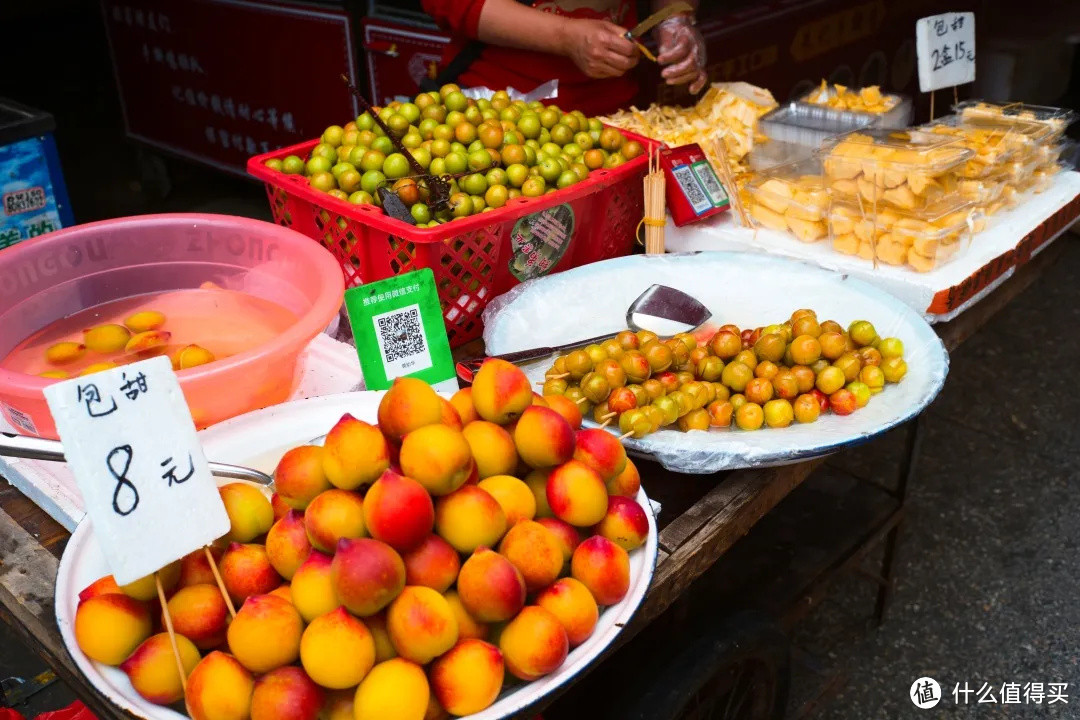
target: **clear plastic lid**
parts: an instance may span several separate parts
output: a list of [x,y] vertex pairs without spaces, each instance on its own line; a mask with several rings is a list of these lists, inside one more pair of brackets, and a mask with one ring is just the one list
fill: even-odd
[[966,119],[980,117],[1039,122],[1048,125],[1055,137],[1060,137],[1077,116],[1074,110],[1049,106],[1031,105],[1019,102],[998,102],[983,100],[967,100],[954,105],[953,110]]
[[1022,121],[1012,122],[976,118],[968,121],[957,114],[941,118],[919,128],[922,132],[956,138],[975,153],[974,157],[956,170],[963,177],[976,178],[990,173],[1000,164],[1039,152],[1049,142],[1049,132],[1046,126],[1038,123]]
[[869,129],[849,133],[826,141],[822,147],[825,173],[836,177],[838,172],[851,177],[861,173],[873,173],[874,164],[884,171],[917,172],[930,176],[940,175],[971,159],[975,154],[957,138],[907,130]]
[[970,201],[978,206],[994,203],[1001,197],[1006,183],[1002,178],[990,176],[975,178],[960,178],[957,183],[957,194],[966,201]]

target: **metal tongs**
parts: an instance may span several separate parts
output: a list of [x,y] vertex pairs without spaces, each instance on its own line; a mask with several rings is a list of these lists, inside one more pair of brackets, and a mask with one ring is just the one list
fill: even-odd
[[[0,432],[0,456],[57,462],[66,462],[62,444],[58,441]],[[218,477],[248,481],[267,486],[273,486],[273,477],[250,467],[214,462],[209,462],[211,473]]]
[[[634,300],[626,311],[626,326],[635,331],[644,329],[653,330],[659,329],[655,326],[651,328],[643,328],[639,323],[638,316],[644,322],[648,322],[645,318],[656,318],[683,326],[680,330],[688,332],[698,328],[711,318],[711,311],[695,298],[677,289],[655,283]],[[614,336],[618,330],[606,334],[557,346],[540,347],[498,355],[493,357],[517,364],[544,358],[573,349],[605,341]],[[471,384],[474,376],[487,357],[477,357],[457,362],[456,371],[459,379],[466,384]],[[666,332],[657,334],[670,334]]]

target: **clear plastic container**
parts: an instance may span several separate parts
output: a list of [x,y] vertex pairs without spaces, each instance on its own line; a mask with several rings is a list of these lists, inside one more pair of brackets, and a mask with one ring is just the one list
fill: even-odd
[[981,178],[993,173],[1004,163],[1033,156],[1044,147],[1047,134],[1044,126],[1034,123],[1006,123],[984,120],[965,121],[958,115],[951,115],[936,120],[918,129],[931,134],[956,138],[966,147],[972,150],[976,155],[957,169],[958,176],[968,178]]
[[800,98],[799,103],[836,112],[867,116],[871,118],[873,126],[887,128],[902,128],[910,125],[913,109],[911,98],[903,95],[882,93],[878,86],[854,89],[839,85],[830,85],[823,81],[821,85]]
[[829,212],[828,226],[833,249],[839,252],[894,266],[905,266],[920,272],[928,272],[952,258],[981,227],[982,218],[971,202],[952,199],[918,212],[904,212],[889,208],[868,212],[860,205],[839,201],[833,202]]
[[1076,120],[1077,114],[1072,109],[1033,105],[1018,102],[1010,103],[996,102],[984,100],[967,100],[953,106],[953,110],[962,116],[965,120],[973,118],[986,118],[1004,120],[1033,121],[1046,125],[1049,129],[1052,140],[1060,139],[1069,125]]
[[[333,320],[341,304],[345,284],[340,267],[329,252],[300,233],[265,222],[229,216],[198,214],[168,214],[116,219],[59,230],[0,252],[0,356],[4,358],[28,336],[58,320],[102,303],[154,292],[198,288],[208,281],[221,287],[269,300],[292,312],[298,321],[270,342],[215,362],[177,372],[180,384],[197,426],[201,428],[245,412],[285,401],[300,381],[298,361],[301,350]],[[56,438],[55,426],[41,390],[56,381],[0,368],[0,408],[8,421],[25,433]]]
[[836,197],[858,200],[873,207],[883,204],[905,211],[917,211],[940,203],[956,189],[957,169],[975,156],[958,138],[917,131],[872,129],[830,139],[822,147],[823,168],[827,184]]
[[747,185],[750,202],[749,213],[759,227],[790,232],[800,241],[810,243],[825,239],[828,233],[826,222],[830,205],[830,199],[820,169],[820,160],[813,158],[799,162],[774,167],[757,174]]
[[874,126],[879,119],[870,114],[836,110],[830,108],[799,102],[790,102],[771,111],[760,119],[759,130],[772,141],[815,149],[830,137],[868,128]]

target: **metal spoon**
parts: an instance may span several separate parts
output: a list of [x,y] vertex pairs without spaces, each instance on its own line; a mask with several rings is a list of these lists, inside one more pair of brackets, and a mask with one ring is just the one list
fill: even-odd
[[[625,318],[627,327],[635,331],[646,329],[656,332],[660,335],[672,335],[679,332],[689,332],[695,330],[711,318],[711,312],[697,299],[677,289],[655,283],[634,300],[627,310]],[[615,334],[618,330],[606,334],[557,346],[540,347],[494,356],[512,363],[520,363],[551,356],[562,352],[607,340]],[[488,357],[478,357],[460,361],[456,366],[457,375],[462,382],[470,385],[476,372]]]
[[[0,433],[0,456],[13,457],[56,462],[65,462],[62,444],[58,441],[26,436]],[[217,477],[244,480],[268,486],[273,486],[273,477],[253,468],[223,463],[209,462],[211,473]]]

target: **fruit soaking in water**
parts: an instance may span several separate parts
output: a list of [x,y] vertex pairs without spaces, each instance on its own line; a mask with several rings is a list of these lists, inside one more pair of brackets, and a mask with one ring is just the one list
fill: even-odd
[[97,371],[163,354],[170,356],[175,370],[184,370],[245,352],[274,338],[296,322],[296,316],[284,307],[263,298],[206,284],[202,287],[145,294],[107,302],[59,319],[25,339],[0,362],[0,368],[17,372],[61,379]]

